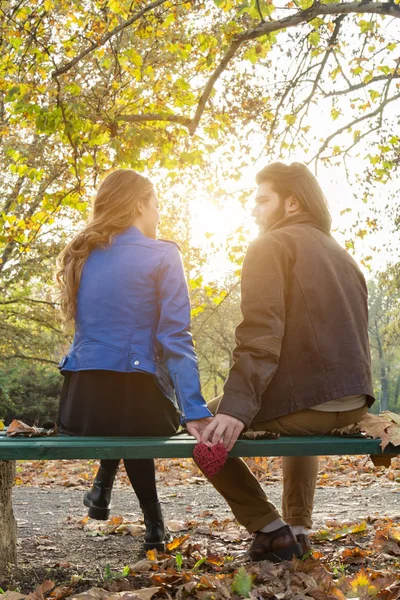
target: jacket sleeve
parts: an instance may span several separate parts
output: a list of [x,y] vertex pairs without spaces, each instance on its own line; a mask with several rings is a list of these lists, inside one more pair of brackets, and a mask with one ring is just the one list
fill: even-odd
[[272,379],[278,367],[285,324],[285,294],[288,280],[289,260],[282,243],[271,233],[258,238],[248,249],[243,266],[241,288],[241,307],[243,318],[236,330],[236,346],[233,352],[234,363],[230,371],[224,387],[224,394],[217,411],[240,419],[248,427],[260,409],[262,395]]
[[166,254],[159,268],[157,284],[159,311],[159,320],[156,333],[156,338],[162,349],[162,356],[167,368],[174,387],[181,415],[181,423],[188,421],[212,416],[201,393],[197,359],[190,331],[190,301],[182,261],[178,248],[174,245]]

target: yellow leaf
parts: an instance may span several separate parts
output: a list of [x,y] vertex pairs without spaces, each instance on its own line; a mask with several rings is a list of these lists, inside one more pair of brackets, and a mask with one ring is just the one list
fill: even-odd
[[4,430],[5,426],[3,421],[0,420],[0,431],[3,430]]
[[154,549],[150,549],[152,550],[148,550],[146,553],[147,558],[152,561],[156,561],[157,557],[157,551]]
[[185,536],[178,537],[173,539],[173,541],[167,544],[167,547],[168,551],[171,551],[176,549],[182,545],[190,536],[188,535],[183,535]]

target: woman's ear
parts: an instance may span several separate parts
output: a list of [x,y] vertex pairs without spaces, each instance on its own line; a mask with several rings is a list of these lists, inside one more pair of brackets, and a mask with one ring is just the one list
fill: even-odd
[[136,216],[140,216],[143,214],[144,210],[144,203],[143,199],[139,199],[136,204],[135,208],[135,212]]

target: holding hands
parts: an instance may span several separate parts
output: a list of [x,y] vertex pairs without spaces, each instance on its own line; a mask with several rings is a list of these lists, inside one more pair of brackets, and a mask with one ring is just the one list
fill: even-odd
[[[209,446],[213,445],[220,442],[224,445],[228,452],[232,449],[245,425],[238,419],[229,415],[218,413],[215,417],[201,420],[201,421],[205,422],[201,429],[200,439],[192,431],[193,423],[200,423],[200,421],[190,422],[186,424],[188,430],[197,440],[202,442]],[[199,429],[195,432],[198,433]]]

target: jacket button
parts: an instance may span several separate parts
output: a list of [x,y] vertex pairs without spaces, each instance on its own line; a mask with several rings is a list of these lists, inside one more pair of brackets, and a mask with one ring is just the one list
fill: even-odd
[[136,366],[140,364],[138,360],[135,360],[134,363],[135,367]]

